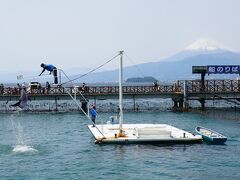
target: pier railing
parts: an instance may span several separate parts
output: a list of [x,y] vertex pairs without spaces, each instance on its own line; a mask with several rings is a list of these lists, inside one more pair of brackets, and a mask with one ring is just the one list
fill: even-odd
[[[88,86],[90,87],[85,87],[84,89],[81,87],[59,87],[51,88],[49,93],[52,94],[66,94],[66,92],[70,92],[72,94],[78,93],[94,95],[107,95],[118,94],[119,92],[119,87],[117,86]],[[179,87],[177,88],[173,85],[169,85],[161,86],[161,85],[157,87],[158,88],[151,86],[123,86],[123,93],[126,94],[144,94],[151,93],[149,94],[160,93],[173,93],[177,91],[177,89],[182,89]]]
[[[232,93],[236,92],[240,92],[240,80],[205,80],[203,86],[200,80],[186,80],[185,82],[188,94],[189,93],[221,93],[228,92]],[[178,81],[178,86],[183,87],[184,85],[184,81]]]
[[[183,93],[184,89],[184,83],[187,93],[222,93],[226,92],[231,93],[240,92],[240,80],[205,80],[203,86],[200,80],[181,80],[171,85],[158,85],[157,87],[153,86],[123,86],[123,93],[126,94],[164,94]],[[43,88],[32,88],[28,87],[27,92],[31,95],[42,95],[40,96],[49,95],[64,95],[68,93],[75,94],[79,94],[80,92],[87,95],[114,95],[118,94],[119,90],[119,86],[91,86],[83,88],[81,87],[65,87],[57,86],[59,87]],[[0,96],[20,95],[20,89],[16,87],[4,87],[0,86]]]
[[[81,87],[52,87],[48,89],[49,88],[27,88],[27,90],[28,94],[33,95],[55,95],[63,94],[61,95],[67,94],[68,91],[71,94],[79,94],[79,93],[91,95],[109,95],[118,94],[119,90],[119,86],[88,86],[90,87],[85,87],[84,89]],[[165,85],[163,86],[159,85],[158,87],[148,86],[123,86],[123,93],[126,94],[149,94],[166,93],[170,93],[181,92],[181,87],[177,87],[176,85]],[[3,88],[0,88],[0,96],[9,95],[20,95],[20,90],[19,88],[11,87],[7,87]]]

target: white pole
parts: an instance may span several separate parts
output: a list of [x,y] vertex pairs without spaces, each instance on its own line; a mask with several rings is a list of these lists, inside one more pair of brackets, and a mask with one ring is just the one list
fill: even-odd
[[122,133],[123,116],[123,94],[122,89],[123,73],[122,67],[123,65],[123,51],[120,51],[119,53],[120,57],[119,70],[119,110],[120,110],[119,114],[120,118],[119,121],[119,125],[120,133]]
[[59,83],[61,86],[61,70],[59,70]]

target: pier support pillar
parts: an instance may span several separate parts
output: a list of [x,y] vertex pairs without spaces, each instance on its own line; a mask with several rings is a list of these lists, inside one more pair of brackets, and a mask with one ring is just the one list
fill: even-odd
[[56,95],[55,98],[55,111],[58,111],[58,106],[57,99],[58,99]]
[[173,99],[174,104],[173,107],[173,111],[178,111],[179,110],[178,101],[174,100]]
[[188,111],[189,106],[188,101],[188,97],[187,99],[188,95],[188,88],[187,83],[188,82],[184,81],[184,90],[183,105],[183,109],[184,111]]
[[134,113],[136,111],[136,107],[135,96],[133,94],[133,107]]
[[200,98],[199,101],[201,104],[201,110],[204,111],[205,111],[205,99],[204,98]]
[[182,112],[183,111],[183,107],[184,101],[183,97],[177,96],[179,97],[172,98],[173,102],[174,102],[173,107],[173,111],[177,111]]
[[88,103],[85,101],[81,101],[81,107],[84,111],[86,114],[88,111]]
[[176,101],[174,101],[174,106],[172,107],[177,108],[178,106],[178,102]]
[[183,101],[184,103],[183,99],[180,99],[179,102],[179,109],[182,110],[183,110]]
[[190,110],[189,109],[189,103],[187,98],[184,98],[183,106],[183,110],[186,111]]
[[201,91],[205,92],[203,91],[205,91],[205,86],[204,81],[205,83],[205,77],[206,73],[204,72],[202,72],[201,75],[201,89],[200,87]]

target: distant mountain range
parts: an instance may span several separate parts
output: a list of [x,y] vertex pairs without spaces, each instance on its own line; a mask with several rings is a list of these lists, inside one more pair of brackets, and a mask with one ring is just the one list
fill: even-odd
[[[145,77],[146,76],[151,76],[155,78],[160,81],[168,81],[188,79],[199,79],[201,75],[192,74],[192,66],[220,65],[240,65],[240,54],[224,48],[211,41],[203,39],[200,39],[195,42],[187,47],[182,51],[168,58],[160,60],[161,61],[141,64],[134,66],[125,67],[123,71],[125,80],[129,78],[136,77],[141,77],[139,71],[143,73]],[[118,70],[116,70],[94,73],[85,78],[81,79],[82,81],[91,82],[114,82],[118,81]],[[205,78],[216,78],[220,79],[225,78],[234,78],[240,75],[222,75],[210,75]]]
[[[143,78],[143,76],[151,76],[160,81],[170,81],[188,79],[199,79],[200,75],[196,74],[192,74],[192,66],[220,65],[240,65],[240,54],[232,51],[211,41],[204,39],[200,39],[186,47],[183,51],[179,52],[174,55],[156,62],[152,62],[140,64],[133,66],[125,67],[123,71],[125,81],[129,78]],[[103,82],[118,82],[118,69],[115,70],[92,73],[82,78],[78,81],[90,83]],[[220,79],[227,78],[235,78],[240,75],[222,75],[210,75],[205,78],[216,78]],[[80,74],[74,72],[80,72],[75,70],[76,71],[70,71],[74,74]],[[71,76],[70,74],[70,78],[74,78],[77,76]],[[63,77],[62,82],[67,81]]]

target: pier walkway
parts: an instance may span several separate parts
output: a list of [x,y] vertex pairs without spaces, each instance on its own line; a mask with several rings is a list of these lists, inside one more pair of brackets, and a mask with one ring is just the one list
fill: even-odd
[[[231,100],[240,101],[240,80],[226,80],[205,80],[204,84],[199,80],[181,80],[177,81],[171,85],[163,85],[159,84],[157,87],[151,86],[123,86],[123,94],[124,98],[130,98],[134,100],[137,98],[171,98],[174,103],[174,107],[182,108],[183,107],[187,108],[187,104],[188,100],[197,100],[201,103],[201,107],[204,108],[205,100]],[[111,99],[118,98],[119,86],[91,86],[83,88],[81,87],[58,87],[53,87],[49,89],[36,87],[32,87],[27,89],[29,96],[31,100],[71,100],[68,93],[80,100],[82,100],[80,93],[87,99],[91,99],[95,100],[102,99]],[[0,87],[0,101],[14,101],[19,99],[20,89],[13,87]]]

